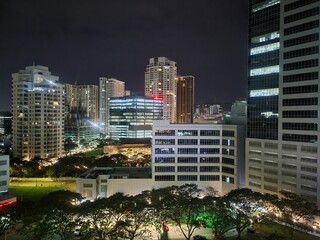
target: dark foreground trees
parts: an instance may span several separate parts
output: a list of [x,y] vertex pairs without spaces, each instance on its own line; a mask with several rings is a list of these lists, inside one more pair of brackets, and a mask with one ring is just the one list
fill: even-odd
[[[230,230],[235,229],[238,233],[238,237],[256,220],[265,216],[275,216],[271,211],[277,212],[277,220],[284,221],[291,217],[291,222],[294,223],[302,220],[310,221],[316,212],[315,206],[299,196],[293,194],[283,193],[282,199],[276,196],[259,194],[247,189],[237,189],[222,197],[204,193],[193,184],[186,184],[181,186],[174,186],[147,191],[135,196],[130,196],[119,193],[104,199],[99,199],[94,202],[87,202],[77,205],[81,198],[79,194],[67,191],[60,191],[50,194],[35,204],[31,204],[22,211],[23,216],[21,222],[23,226],[20,232],[24,239],[43,239],[58,238],[64,240],[73,239],[75,229],[80,228],[81,238],[86,240],[95,239],[131,240],[136,239],[150,239],[151,232],[157,232],[158,239],[165,239],[167,232],[172,225],[177,227],[186,240],[191,240],[195,230],[203,227],[210,228],[217,239]],[[9,210],[1,215],[0,230],[1,235],[17,222],[15,211],[10,211]]]

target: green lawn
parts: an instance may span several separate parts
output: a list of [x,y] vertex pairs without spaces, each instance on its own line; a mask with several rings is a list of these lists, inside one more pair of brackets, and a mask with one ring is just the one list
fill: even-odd
[[[272,234],[276,235],[277,237],[271,239],[284,240],[319,240],[320,238],[317,237],[306,233],[294,230],[291,228],[269,221],[265,221],[261,223],[256,225],[256,230],[258,231],[254,234],[250,234],[244,233],[243,234],[241,239],[250,240],[266,240]],[[229,238],[231,239],[229,240],[233,239],[235,238]]]
[[90,151],[81,153],[85,155],[84,156],[89,158],[92,157],[99,157],[104,156],[104,153],[102,149],[97,149]]
[[75,191],[76,189],[75,184],[76,186],[75,181],[42,181],[38,180],[40,181],[18,181],[10,182],[9,189],[12,194],[16,196],[18,201],[22,200],[36,201],[40,200],[43,196],[47,195],[48,193],[60,190],[66,190]]
[[25,200],[33,201],[37,201],[41,199],[44,196],[51,192],[57,191],[60,190],[65,190],[61,187],[39,187],[33,186],[35,187],[27,186],[15,186],[9,188],[10,192],[16,196],[18,201]]

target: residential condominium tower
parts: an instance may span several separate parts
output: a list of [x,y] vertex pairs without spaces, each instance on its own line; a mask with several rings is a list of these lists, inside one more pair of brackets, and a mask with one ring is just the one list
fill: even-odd
[[178,76],[177,79],[177,91],[176,98],[177,96],[176,107],[176,111],[177,113],[176,118],[176,122],[179,123],[193,123],[194,107],[194,84],[195,86],[194,77],[192,76]]
[[64,108],[63,85],[59,83],[59,77],[51,75],[47,67],[41,66],[30,66],[16,73],[12,74],[12,120],[13,142],[13,153],[15,157],[21,157],[26,159],[58,157],[62,156],[63,152],[63,142]]
[[100,116],[100,126],[101,132],[102,132],[108,135],[109,133],[108,126],[109,114],[110,116],[109,107],[109,103],[110,97],[121,97],[125,96],[126,92],[125,91],[125,82],[112,78],[100,77],[99,80],[99,98],[100,104],[99,102]]
[[248,81],[249,85],[248,94],[248,118],[246,148],[246,185],[256,191],[267,193],[276,194],[280,191],[294,192],[320,204],[319,132],[318,125],[320,121],[319,116],[319,37],[320,4],[319,0],[249,0],[249,52]]
[[145,74],[145,96],[151,97],[157,99],[163,100],[163,118],[171,121],[172,122],[176,122],[176,82],[177,72],[176,63],[164,57],[158,57],[154,58],[150,58],[149,63],[146,69]]

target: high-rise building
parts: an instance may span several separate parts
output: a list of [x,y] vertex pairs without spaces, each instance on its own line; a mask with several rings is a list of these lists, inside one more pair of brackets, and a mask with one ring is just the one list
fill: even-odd
[[143,96],[127,96],[123,97],[114,97],[110,98],[109,105],[110,109],[109,128],[110,137],[118,139],[147,138],[151,138],[152,134],[152,124],[153,120],[158,120],[162,119],[162,113],[163,105],[161,100],[159,100]]
[[248,95],[248,124],[246,146],[246,185],[256,191],[275,194],[281,191],[295,192],[320,204],[320,171],[319,164],[320,154],[318,125],[320,121],[319,108],[319,38],[320,2],[315,0],[298,1],[294,0],[249,0],[249,53],[248,80],[249,84]]
[[65,123],[64,127],[65,135],[65,139],[70,139],[75,142],[79,142],[82,140],[89,141],[95,139],[99,137],[98,115],[98,86],[92,85],[77,85],[65,84]]
[[150,58],[149,63],[146,69],[145,74],[145,96],[151,97],[157,99],[161,99],[163,102],[163,118],[171,121],[172,122],[176,122],[176,84],[177,70],[176,63],[164,57],[158,57],[154,58]]
[[98,86],[92,85],[77,85],[65,84],[65,97],[66,115],[74,113],[79,113],[83,117],[85,117],[98,124],[99,114],[98,100],[99,96],[98,91]]
[[64,121],[64,108],[63,85],[59,83],[59,77],[51,75],[47,67],[41,66],[31,66],[12,74],[12,119],[13,141],[13,153],[15,157],[21,157],[27,159],[39,158],[60,157],[63,153],[63,137],[64,133],[63,129]]
[[177,113],[176,116],[176,122],[179,123],[193,123],[194,107],[194,84],[195,86],[194,77],[192,76],[178,76],[177,79],[176,108]]
[[100,77],[99,80],[99,99],[100,119],[99,117],[100,123],[100,127],[101,131],[108,135],[109,133],[108,129],[109,111],[109,101],[111,97],[122,97],[126,95],[125,86],[125,82],[112,78]]

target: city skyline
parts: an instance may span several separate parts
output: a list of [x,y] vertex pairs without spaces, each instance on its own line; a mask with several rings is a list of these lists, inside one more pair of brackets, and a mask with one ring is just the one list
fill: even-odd
[[247,16],[247,1],[204,1],[200,3],[193,1],[183,2],[179,0],[167,4],[160,1],[151,1],[139,0],[134,2],[126,1],[115,1],[107,3],[100,1],[87,7],[84,1],[69,1],[65,3],[58,1],[52,3],[35,0],[33,2],[15,1],[1,3],[0,13],[1,17],[0,26],[4,31],[0,40],[1,50],[0,63],[2,67],[0,78],[3,86],[0,90],[2,106],[0,110],[11,110],[11,74],[32,64],[45,66],[49,67],[53,74],[59,76],[61,83],[99,84],[99,77],[117,78],[125,81],[128,89],[134,92],[143,92],[145,68],[150,57],[167,57],[177,63],[178,72],[187,75],[193,75],[197,80],[195,92],[195,103],[230,103],[237,99],[245,97],[246,93]]

